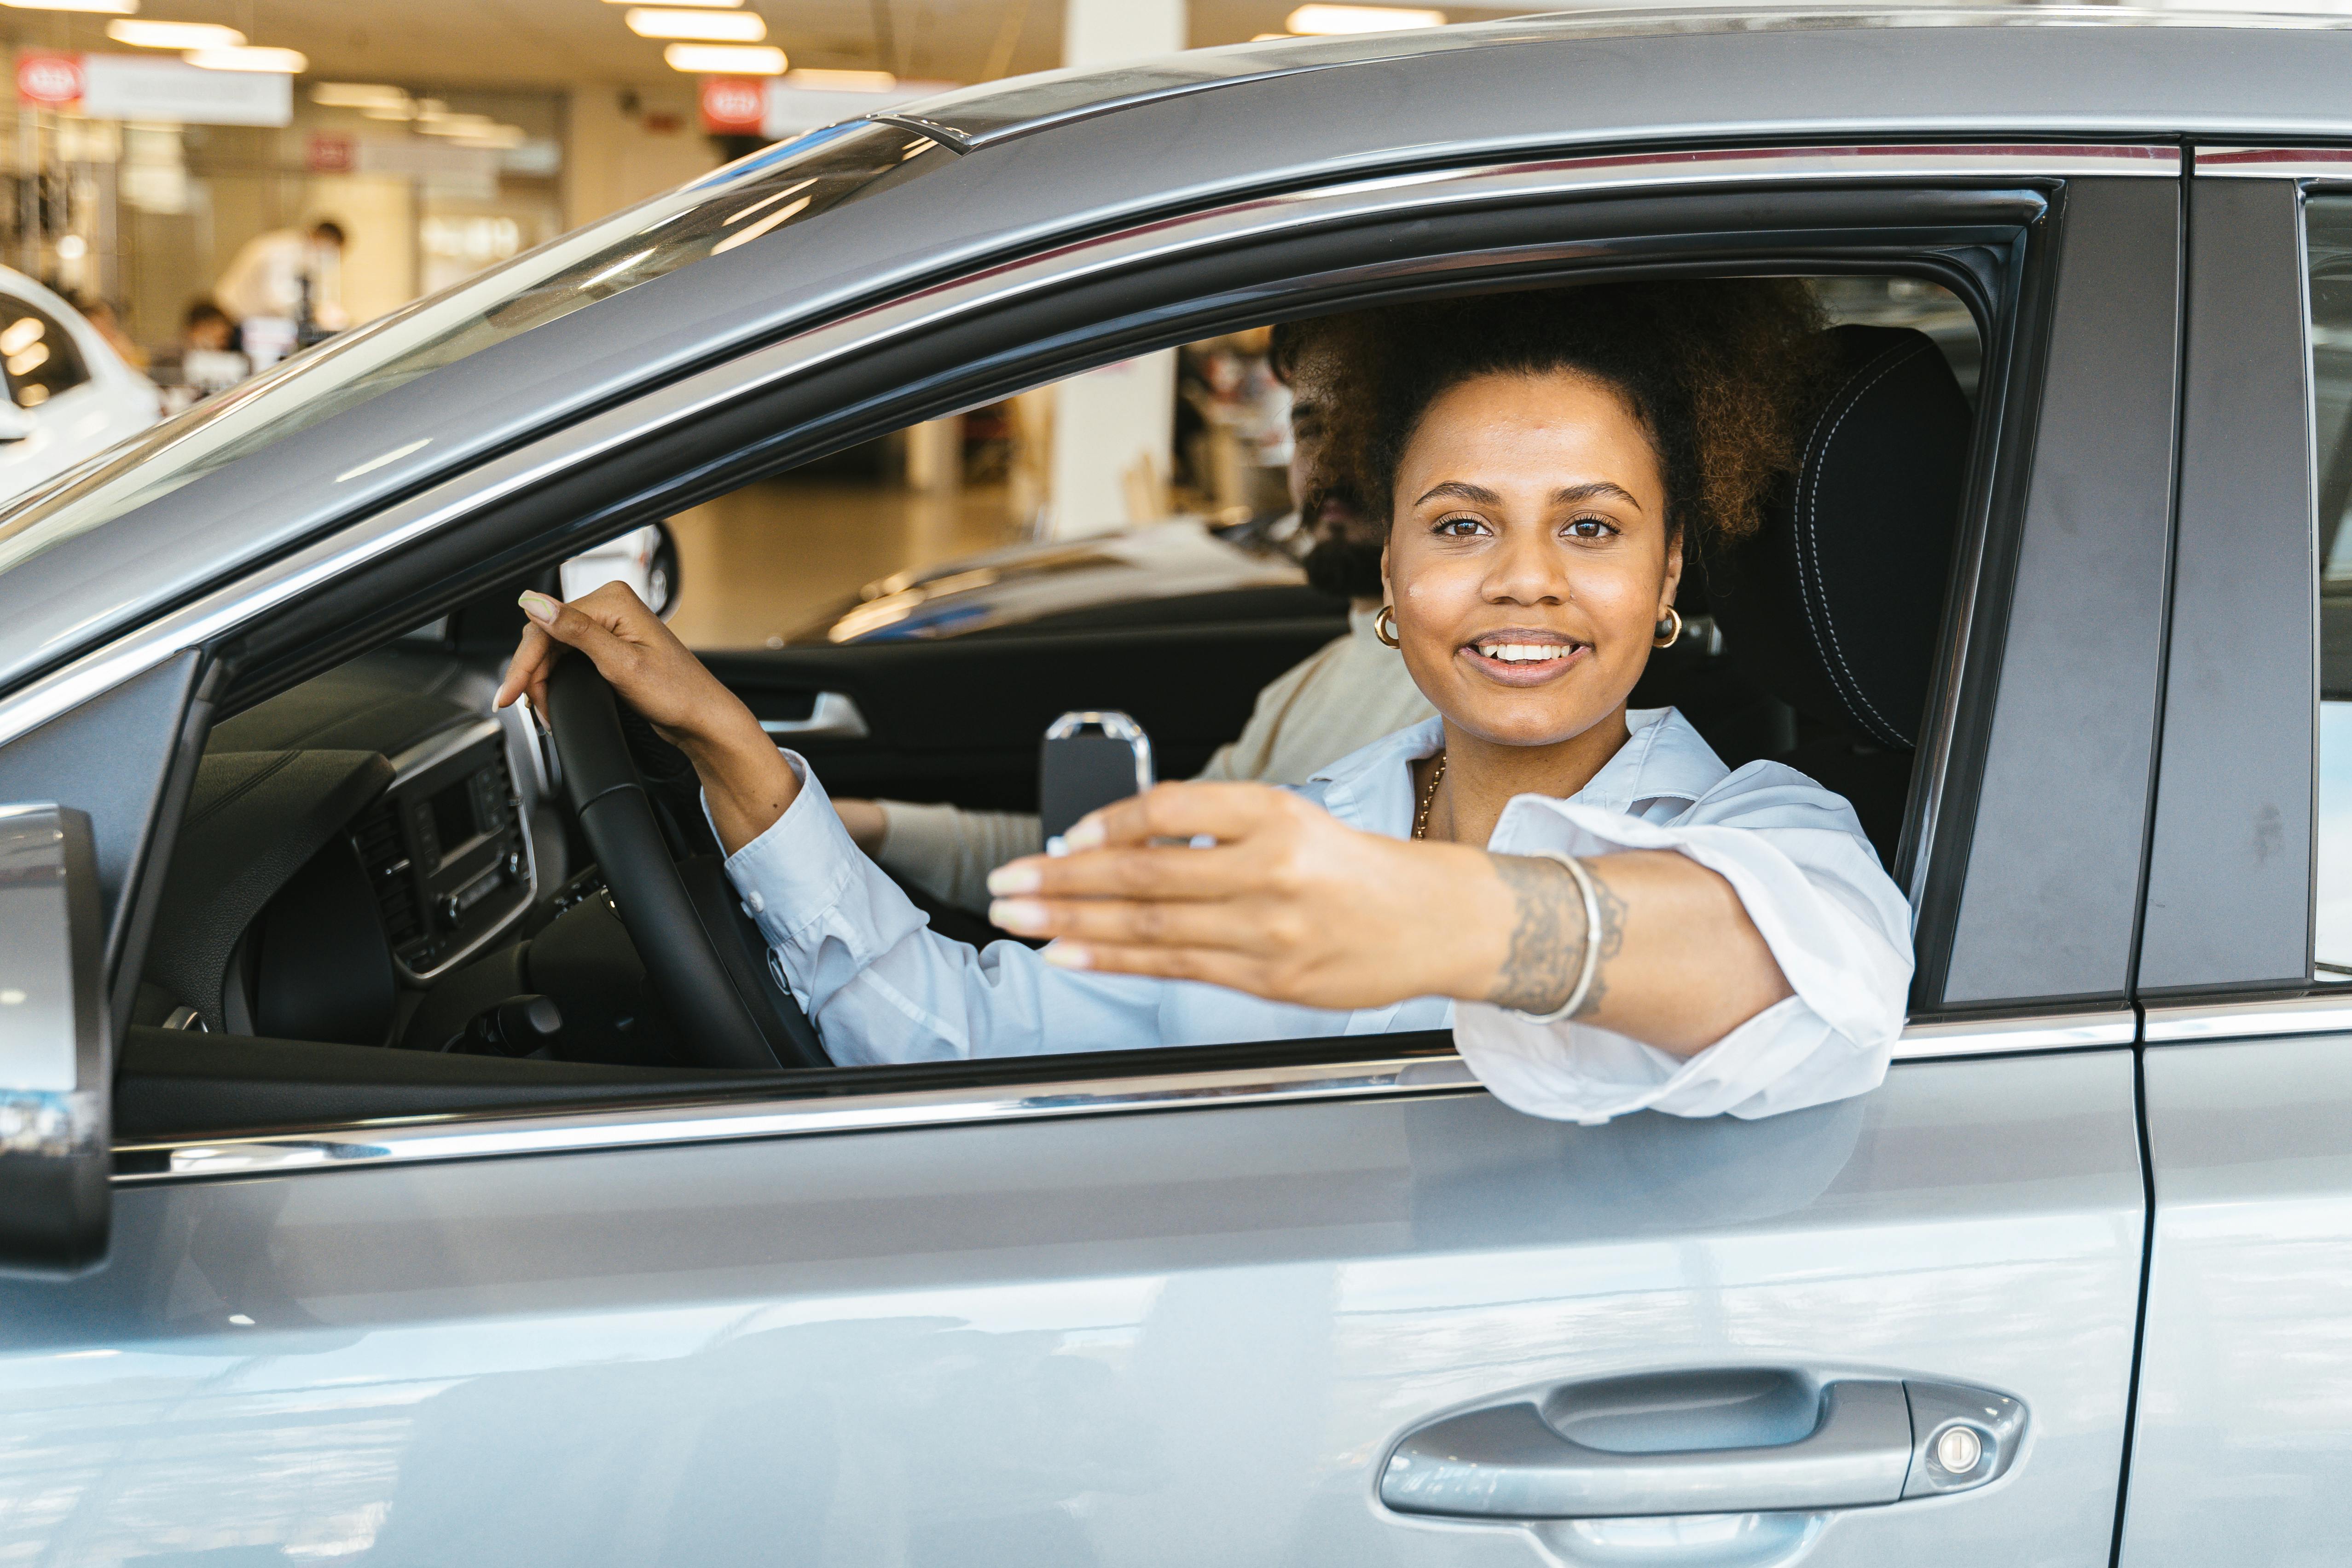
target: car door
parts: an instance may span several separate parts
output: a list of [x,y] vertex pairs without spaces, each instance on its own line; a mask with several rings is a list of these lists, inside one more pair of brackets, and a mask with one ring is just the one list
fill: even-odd
[[[0,1547],[57,1565],[181,1560],[398,1563],[1599,1563],[2106,1562],[2115,1529],[2146,1227],[2127,983],[2147,817],[2173,461],[2179,194],[2166,149],[2000,163],[2048,204],[2006,277],[1941,709],[1911,817],[1922,961],[1912,1029],[1885,1087],[1864,1098],[1758,1122],[1636,1115],[1591,1128],[1519,1116],[1475,1088],[1441,1036],[1034,1061],[747,1098],[320,1127],[122,1151],[111,1265],[77,1281],[0,1286]],[[287,637],[337,612],[325,590],[288,617]]]
[[2188,342],[2178,565],[2147,927],[2137,977],[2146,1003],[2147,1121],[2155,1205],[2140,1393],[2120,1561],[2130,1565],[2210,1561],[2315,1563],[2341,1556],[2340,1497],[2352,1470],[2352,1340],[2343,1283],[2352,1265],[2352,1005],[2341,988],[2352,969],[2352,695],[2346,530],[2352,303],[2346,298],[2352,149],[2199,146],[2190,186]]

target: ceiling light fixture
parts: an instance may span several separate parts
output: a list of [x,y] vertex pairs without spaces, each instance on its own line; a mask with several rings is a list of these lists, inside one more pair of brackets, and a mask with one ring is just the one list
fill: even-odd
[[[743,5],[745,0],[691,0],[691,4],[701,9],[740,9]],[[646,0],[605,0],[606,4],[632,5],[642,5]]]
[[1284,24],[1289,32],[1298,35],[1325,35],[1374,32],[1444,26],[1446,14],[1438,10],[1359,5],[1313,4],[1301,5],[1291,13]]
[[186,63],[205,69],[271,74],[298,75],[309,68],[307,57],[296,49],[274,47],[237,47],[191,50],[182,57]]
[[409,104],[408,94],[401,89],[388,84],[323,82],[315,85],[310,93],[311,101],[324,107],[361,109],[396,108],[405,110]]
[[14,9],[101,14],[125,16],[136,14],[139,0],[0,0],[0,5]]
[[756,43],[766,37],[765,21],[758,15],[748,11],[710,11],[657,8],[632,8],[625,14],[625,24],[638,37],[660,39],[683,39],[746,44]]
[[801,68],[787,72],[784,86],[809,90],[876,93],[894,90],[898,83],[896,76],[889,71],[849,69]]
[[664,60],[672,69],[690,74],[769,76],[782,74],[788,63],[784,51],[775,47],[674,43],[665,47]]
[[245,34],[232,27],[215,24],[141,20],[123,18],[108,23],[106,36],[114,41],[139,47],[181,50],[242,47],[247,42]]

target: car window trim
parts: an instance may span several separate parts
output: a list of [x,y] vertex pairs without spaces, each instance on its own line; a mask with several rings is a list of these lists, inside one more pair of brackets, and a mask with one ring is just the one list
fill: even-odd
[[[2352,152],[2321,145],[2258,146],[2198,142],[2188,149],[2189,247],[2185,267],[2180,488],[2176,497],[2174,578],[2201,567],[2204,594],[2187,601],[2176,585],[2166,624],[2167,670],[2225,642],[2263,677],[2257,686],[2307,681],[2305,702],[2282,701],[2257,720],[2247,718],[2242,699],[2216,702],[2168,677],[2147,876],[2133,989],[2160,1039],[2202,1039],[2242,1019],[2248,1032],[2304,1032],[2304,1026],[2274,1023],[2326,1002],[2329,987],[2312,968],[2316,921],[2320,627],[2315,411],[2305,192],[2352,178]],[[2272,817],[2277,836],[2292,853],[2262,852],[2253,876],[2228,837],[2205,831],[2210,821],[2245,815],[2276,769],[2248,762],[2247,734],[2271,745],[2300,725],[2305,737],[2302,798]],[[2304,611],[2247,627],[2236,606],[2210,588],[2223,550],[2235,592],[2294,555]],[[2251,465],[2267,478],[2299,466],[2301,535],[2290,549],[2242,520],[2273,517],[2258,487],[2250,503],[2238,470]],[[2250,463],[2240,449],[2286,425],[2246,412],[2264,394],[2276,399],[2286,382],[2291,371],[2300,415],[2294,463],[2272,446],[2268,463]],[[2294,906],[2253,898],[2260,919],[2231,904],[2247,900],[2248,883],[2300,873],[2300,929],[2267,929],[2267,911]],[[2290,252],[2295,317],[2291,351],[2274,308],[2251,315],[2250,289],[2282,289],[2287,280],[2276,264]],[[2236,795],[2189,771],[2218,740],[2231,745],[2231,773],[2251,786]],[[2276,205],[2282,183],[2292,188],[2292,214]],[[2200,350],[2220,370],[2200,378]],[[2208,470],[2189,480],[2192,460]],[[2168,782],[2177,800],[2166,810]]]
[[[147,1186],[719,1142],[755,1141],[1110,1114],[1127,1114],[1317,1102],[1354,1102],[1486,1092],[1458,1054],[1424,1054],[1181,1071],[842,1095],[820,1094],[545,1113],[452,1113],[236,1135],[116,1144],[115,1184]],[[2128,1046],[2137,1038],[2134,1014],[2117,1010],[1922,1023],[1906,1029],[1894,1053],[1897,1062]]]

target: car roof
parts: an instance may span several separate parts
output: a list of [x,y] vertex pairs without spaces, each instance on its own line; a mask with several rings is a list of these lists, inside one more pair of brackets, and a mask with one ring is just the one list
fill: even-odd
[[2105,7],[1610,11],[1374,37],[1243,46],[1091,73],[1050,73],[908,106],[892,122],[924,126],[963,154],[914,181],[546,322],[310,427],[0,573],[0,691],[238,570],[613,402],[821,319],[1083,232],[1148,221],[1163,213],[1370,172],[1608,147],[1956,138],[2352,140],[2352,34],[2336,19],[2133,12]]
[[2342,30],[2352,19],[2322,14],[2176,10],[2097,5],[2020,5],[2006,0],[1974,5],[1682,5],[1598,7],[1476,24],[1322,37],[1279,37],[1185,53],[1106,69],[1064,69],[962,89],[909,104],[881,118],[925,129],[965,151],[1145,103],[1265,78],[1408,61],[1434,55],[1568,42],[1588,44],[1633,37],[1867,29],[1990,28],[2036,33],[2053,28]]

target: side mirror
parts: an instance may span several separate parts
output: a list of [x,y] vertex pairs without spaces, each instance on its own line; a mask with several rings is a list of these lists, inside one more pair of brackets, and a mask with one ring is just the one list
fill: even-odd
[[656,537],[647,571],[648,594],[646,601],[657,616],[667,619],[677,605],[680,593],[678,550],[675,537],[667,522],[663,520],[653,525]]
[[110,1050],[99,895],[90,824],[85,813],[52,804],[0,805],[0,1270],[62,1277],[85,1271],[104,1260],[110,1218]]
[[13,443],[27,439],[36,432],[33,416],[9,398],[0,395],[0,444]]

